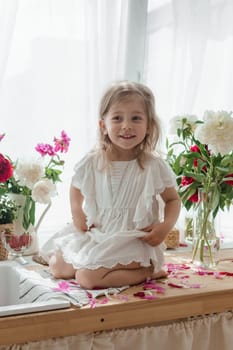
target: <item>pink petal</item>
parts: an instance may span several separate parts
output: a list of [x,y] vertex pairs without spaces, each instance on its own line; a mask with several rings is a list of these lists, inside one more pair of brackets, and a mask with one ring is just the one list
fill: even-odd
[[220,275],[231,276],[232,277],[233,276],[233,272],[221,271],[223,272],[219,272]]
[[185,275],[180,277],[182,279],[189,279],[191,277],[189,275]]
[[109,300],[108,298],[103,298],[100,302],[100,304],[107,304]]
[[86,290],[86,293],[89,299],[92,299],[93,297],[91,293]]
[[145,296],[145,292],[137,292],[133,294],[136,298],[137,297],[143,298]]
[[157,291],[157,293],[159,293],[164,294],[165,292],[165,288],[155,283],[151,282],[152,283],[146,283],[143,285],[143,289],[147,290],[148,289],[153,289]]
[[68,284],[75,285],[79,286],[79,283],[77,281],[73,280],[68,282],[70,283]]
[[69,285],[66,281],[61,281],[58,283],[58,287],[54,288],[53,287],[53,291],[55,291],[68,292],[70,290]]
[[215,278],[218,279],[224,279],[224,275],[219,273],[220,272],[215,272],[214,275]]
[[166,266],[169,273],[177,270],[182,270],[191,269],[189,268],[191,267],[186,264],[177,264],[169,263],[164,265]]
[[96,306],[96,298],[95,300],[94,298],[90,300],[89,304],[91,308],[95,308]]
[[180,284],[170,283],[172,282],[168,283],[168,286],[176,288],[183,288],[184,286]]
[[61,289],[68,290],[69,290],[69,286],[68,282],[64,281],[60,281],[58,284],[58,285]]

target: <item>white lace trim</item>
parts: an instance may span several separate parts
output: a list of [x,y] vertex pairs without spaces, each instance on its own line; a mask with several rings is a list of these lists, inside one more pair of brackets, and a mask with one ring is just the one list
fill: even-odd
[[141,267],[149,267],[151,264],[152,263],[154,267],[154,272],[158,272],[161,268],[162,266],[156,261],[151,259],[147,261],[143,261],[140,259],[121,259],[121,260],[117,262],[112,260],[107,263],[105,261],[104,263],[98,262],[98,265],[94,264],[89,264],[84,266],[80,264],[76,263],[71,258],[66,256],[63,253],[63,257],[66,262],[73,265],[74,269],[86,269],[95,270],[99,268],[106,268],[110,269],[114,268],[117,264],[128,265],[134,262],[142,264],[141,265]]

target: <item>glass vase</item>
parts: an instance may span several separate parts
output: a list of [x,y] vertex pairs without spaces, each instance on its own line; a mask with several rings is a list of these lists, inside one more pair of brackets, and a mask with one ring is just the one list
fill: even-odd
[[8,232],[6,231],[1,233],[1,239],[3,243],[5,248],[12,257],[13,258],[15,258],[22,257],[27,250],[31,248],[30,247],[32,243],[32,238],[31,234],[26,233],[22,234],[16,234],[13,232]]
[[[34,225],[30,224],[26,231],[24,227],[23,228],[23,223],[24,209],[26,197],[21,194],[10,194],[9,197],[15,201],[19,207],[17,218],[13,221],[14,227],[14,233],[17,237],[13,239],[15,243],[10,244],[17,247],[12,250],[16,252],[15,254],[25,255],[30,255],[37,254],[39,250],[38,231],[40,225],[45,215],[49,209],[51,205],[51,203],[48,204],[42,212],[38,220]],[[8,249],[12,252],[11,246],[8,243]],[[26,244],[22,244],[23,241]],[[8,240],[9,243],[9,237]]]
[[193,233],[194,227],[193,229],[194,224],[193,215],[194,217],[193,209],[188,210],[190,211],[185,211],[184,220],[184,239],[187,243],[191,244],[193,240]]
[[219,258],[220,240],[217,234],[216,229],[216,222],[213,214],[212,207],[212,193],[207,194],[203,190],[199,190],[198,195],[198,203],[194,217],[193,245],[192,258],[192,262],[196,265],[205,268],[216,268]]

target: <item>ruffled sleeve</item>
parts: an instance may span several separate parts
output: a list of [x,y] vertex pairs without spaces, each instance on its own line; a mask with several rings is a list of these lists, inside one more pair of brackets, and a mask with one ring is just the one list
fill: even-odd
[[158,157],[154,157],[151,162],[151,167],[150,167],[152,178],[153,176],[154,182],[153,180],[154,186],[155,194],[159,194],[163,192],[166,188],[173,187],[177,188],[176,176],[169,165],[163,159]]
[[166,188],[173,187],[177,187],[176,179],[175,175],[167,163],[162,159],[158,157],[152,157],[148,162],[145,169],[145,184],[137,205],[133,221],[134,221],[136,228],[142,228],[147,226],[156,220],[159,221],[159,219],[162,215],[161,210],[163,210],[163,203],[161,199],[158,199],[158,195],[162,193]]
[[84,198],[83,209],[87,217],[87,226],[90,227],[94,223],[96,215],[96,198],[95,189],[94,160],[92,154],[88,154],[77,163],[74,168],[74,174],[72,178],[71,184],[76,188],[80,190]]

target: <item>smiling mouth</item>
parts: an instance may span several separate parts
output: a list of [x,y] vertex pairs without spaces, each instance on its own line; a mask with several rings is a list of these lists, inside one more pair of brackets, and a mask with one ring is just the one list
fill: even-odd
[[135,137],[135,135],[121,135],[118,137],[125,139],[131,139]]

